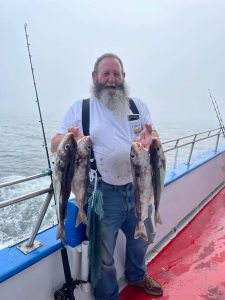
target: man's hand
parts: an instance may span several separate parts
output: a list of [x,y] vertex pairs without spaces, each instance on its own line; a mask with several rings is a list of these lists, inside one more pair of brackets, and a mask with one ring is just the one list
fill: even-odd
[[[56,152],[59,144],[61,141],[64,135],[65,134],[57,134],[52,138],[51,143],[51,151],[54,156]],[[69,129],[68,127],[68,132],[72,132],[74,136],[74,139],[77,141],[84,136],[84,135],[79,132],[79,128],[77,127],[70,127]]]
[[68,130],[68,132],[72,132],[75,140],[77,141],[83,137],[84,135],[79,132],[79,128],[77,127],[69,127]]
[[136,141],[141,142],[143,146],[147,148],[150,147],[151,144],[153,140],[156,140],[158,146],[161,143],[158,135],[156,131],[154,130],[152,130],[152,126],[148,124],[145,124],[144,129],[140,132],[139,136]]

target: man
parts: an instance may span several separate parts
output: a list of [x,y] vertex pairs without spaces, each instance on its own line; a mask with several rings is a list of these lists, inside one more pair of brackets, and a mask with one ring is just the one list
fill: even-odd
[[[99,187],[103,195],[103,204],[104,216],[101,222],[102,248],[102,260],[101,277],[98,281],[94,291],[95,299],[100,300],[119,299],[117,282],[113,256],[118,230],[121,229],[124,233],[126,237],[126,250],[125,273],[126,278],[129,283],[143,289],[148,293],[155,296],[161,296],[163,292],[161,285],[155,280],[149,277],[146,272],[146,268],[144,259],[148,245],[153,241],[155,233],[151,217],[152,207],[150,206],[149,213],[149,217],[145,222],[147,230],[148,242],[141,238],[134,239],[134,233],[137,222],[137,217],[135,213],[135,202],[130,161],[130,151],[132,141],[137,140],[141,142],[144,146],[149,146],[154,138],[159,143],[160,143],[157,133],[152,130],[152,123],[150,115],[146,105],[139,99],[133,99],[139,112],[139,118],[134,120],[128,116],[133,114],[129,108],[128,95],[125,83],[125,74],[121,59],[117,56],[111,53],[107,53],[98,58],[95,64],[92,75],[93,83],[93,94],[90,99],[90,134],[94,155],[99,173],[101,174],[101,179],[99,182]],[[75,140],[79,140],[82,136],[82,100],[74,103],[67,112],[59,131],[53,138],[51,148],[52,152],[55,152],[59,143],[66,132],[73,132]]]

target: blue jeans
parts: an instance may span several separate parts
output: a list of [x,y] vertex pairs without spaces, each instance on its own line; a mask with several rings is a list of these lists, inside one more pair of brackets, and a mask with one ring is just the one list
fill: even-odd
[[[118,286],[113,256],[119,229],[123,231],[126,237],[126,250],[125,271],[125,275],[128,282],[134,282],[143,279],[146,271],[146,267],[144,259],[148,245],[153,242],[154,236],[154,228],[151,221],[151,217],[145,220],[145,224],[148,236],[148,242],[147,242],[141,238],[137,239],[134,239],[134,233],[137,222],[137,217],[135,213],[135,200],[133,187],[132,183],[120,186],[109,185],[101,180],[99,182],[99,188],[102,192],[103,196],[103,204],[104,216],[101,222],[102,246],[102,261],[101,276],[94,290],[94,295],[96,300],[119,300],[118,291]],[[152,208],[150,204],[149,211],[149,216],[151,216]]]

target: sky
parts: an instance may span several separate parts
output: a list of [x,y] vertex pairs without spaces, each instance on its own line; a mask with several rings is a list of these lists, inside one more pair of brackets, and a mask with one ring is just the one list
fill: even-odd
[[112,1],[96,0],[16,0],[0,0],[0,110],[4,113],[15,113],[33,114],[37,110],[24,30],[24,26],[26,22],[39,98],[42,111],[45,116],[50,115],[60,122],[67,109],[75,100],[89,97],[92,80],[91,74],[95,60],[105,52],[112,52],[120,56],[124,64],[130,96],[142,98],[147,103],[154,121],[164,120],[180,122],[184,121],[190,124],[197,120],[201,120],[213,126],[218,123],[213,106],[209,99],[209,88],[220,110],[221,117],[225,120],[225,17],[225,0],[116,0]]

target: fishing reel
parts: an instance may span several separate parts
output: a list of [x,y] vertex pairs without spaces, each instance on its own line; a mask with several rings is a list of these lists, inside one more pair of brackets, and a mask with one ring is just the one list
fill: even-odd
[[54,296],[54,300],[75,300],[75,298],[73,294],[74,290],[76,287],[77,286],[84,283],[87,283],[87,281],[79,280],[72,280],[72,281],[69,286],[66,282],[62,287],[62,288],[56,291],[55,290]]
[[63,289],[57,290],[54,294],[54,299],[57,300],[65,300],[70,298],[68,298],[69,296],[67,292],[67,289],[61,288]]

